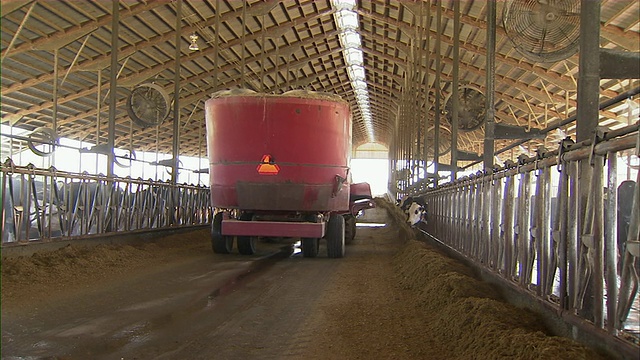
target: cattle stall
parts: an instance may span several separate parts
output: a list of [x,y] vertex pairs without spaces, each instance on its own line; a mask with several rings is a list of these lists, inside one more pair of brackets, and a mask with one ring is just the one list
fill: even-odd
[[500,279],[502,284],[523,294],[555,313],[576,330],[584,331],[598,338],[610,348],[622,349],[628,354],[636,354],[640,340],[640,301],[638,295],[638,278],[640,259],[639,216],[640,194],[637,184],[640,179],[618,181],[619,162],[630,154],[638,155],[640,151],[638,123],[613,131],[597,130],[592,139],[575,144],[571,139],[562,140],[555,151],[540,150],[534,157],[521,156],[517,163],[510,162],[486,172],[479,172],[421,193],[427,202],[429,224],[422,228],[423,232],[445,245],[484,271]]
[[18,167],[8,158],[0,167],[0,183],[2,226],[2,245],[22,244],[34,241],[45,241],[111,234],[209,224],[213,216],[209,200],[209,187],[181,184],[177,185],[170,182],[106,176],[58,171],[54,168],[41,169],[31,165]]

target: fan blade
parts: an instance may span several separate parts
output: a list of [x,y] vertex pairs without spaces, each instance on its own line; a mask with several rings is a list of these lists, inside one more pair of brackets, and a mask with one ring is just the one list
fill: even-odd
[[539,52],[537,53],[540,55],[542,54],[544,50],[546,37],[547,33],[547,28],[545,27],[544,26],[541,41],[541,47]]
[[562,16],[579,16],[581,13],[572,11],[574,9],[579,11],[580,7],[580,0],[573,0],[571,1],[564,1],[559,4],[557,3],[547,4],[546,8],[553,12],[555,15]]

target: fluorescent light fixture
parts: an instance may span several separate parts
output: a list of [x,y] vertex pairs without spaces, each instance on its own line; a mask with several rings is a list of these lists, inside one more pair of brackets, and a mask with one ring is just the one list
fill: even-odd
[[343,52],[344,54],[345,60],[348,66],[349,65],[362,65],[363,63],[363,54],[361,50],[360,49],[352,48],[348,48]]
[[355,9],[356,4],[356,0],[333,0],[332,3],[334,8],[338,10],[344,10],[342,9],[351,10]]
[[344,32],[341,32],[339,35],[340,40],[344,47],[349,48],[354,48],[359,49],[361,46],[361,40],[360,35],[356,32],[352,30],[348,30]]
[[365,81],[361,80],[352,80],[352,84],[355,90],[356,89],[367,89],[367,85]]
[[364,62],[364,56],[362,50],[362,40],[358,32],[359,24],[358,14],[353,10],[357,9],[355,0],[331,0],[331,4],[336,11],[334,14],[334,20],[339,32],[338,38],[343,49],[343,54],[347,68],[347,73],[351,83],[356,98],[356,102],[360,111],[370,142],[375,142],[373,131],[369,100],[368,87],[366,81],[366,73],[363,66]]
[[338,26],[341,30],[352,29],[356,29],[359,27],[359,23],[357,13],[351,10],[342,9],[336,12],[336,17]]
[[353,66],[348,67],[347,71],[350,72],[350,77],[354,79],[360,79],[364,80],[366,78],[364,68],[361,66],[355,65],[351,65]]
[[349,73],[349,78],[355,80],[365,81],[364,70],[363,68],[359,67],[357,68],[348,68],[347,70]]

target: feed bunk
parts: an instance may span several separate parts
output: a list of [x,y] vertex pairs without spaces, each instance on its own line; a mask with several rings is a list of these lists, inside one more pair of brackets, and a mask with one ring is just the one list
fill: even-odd
[[303,91],[292,91],[279,95],[263,94],[245,90],[232,90],[214,94],[205,105],[211,193],[211,202],[216,211],[211,230],[213,252],[231,253],[235,238],[240,254],[254,254],[258,237],[301,237],[304,257],[318,256],[320,239],[326,239],[328,256],[335,258],[343,257],[345,250],[345,220],[342,214],[349,214],[354,206],[350,207],[350,180],[349,167],[351,148],[351,116],[348,104],[337,96]]

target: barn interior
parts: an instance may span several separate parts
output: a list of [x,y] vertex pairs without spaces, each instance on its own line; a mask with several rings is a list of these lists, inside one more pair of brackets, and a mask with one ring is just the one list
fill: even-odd
[[[640,67],[640,3],[636,0],[401,0],[122,0],[118,1],[28,0],[2,0],[0,7],[1,25],[0,150],[2,199],[8,198],[10,179],[75,182],[89,181],[101,184],[115,178],[121,189],[149,189],[156,181],[168,186],[182,183],[194,211],[178,222],[208,226],[213,214],[208,202],[207,120],[204,103],[219,91],[245,89],[274,96],[297,90],[338,95],[349,104],[352,117],[352,160],[383,160],[379,176],[385,176],[381,190],[374,193],[391,201],[432,192],[429,211],[443,223],[432,220],[424,232],[489,268],[498,263],[465,253],[474,249],[453,238],[448,231],[468,215],[467,229],[476,228],[471,209],[489,211],[480,201],[469,201],[464,214],[449,210],[483,191],[474,184],[501,179],[548,167],[563,168],[562,152],[576,149],[587,154],[570,161],[617,158],[617,166],[592,170],[604,174],[602,179],[578,190],[585,199],[590,189],[606,189],[595,201],[604,228],[616,223],[606,216],[606,206],[621,183],[637,181],[639,167]],[[601,230],[596,235],[603,238],[595,268],[584,265],[580,257],[594,247],[578,245],[574,260],[556,259],[553,248],[535,249],[536,266],[563,269],[556,261],[574,262],[586,279],[577,286],[598,300],[581,314],[582,300],[573,305],[555,290],[558,280],[549,280],[550,295],[536,291],[537,298],[577,313],[571,325],[586,321],[595,324],[594,336],[622,358],[638,350],[640,335],[638,279],[632,275],[640,260],[640,238],[607,240]],[[2,250],[24,244],[57,241],[50,227],[43,231],[38,216],[27,220],[30,206],[39,211],[44,225],[53,223],[45,205],[25,185],[26,204],[3,206]],[[176,226],[171,217],[140,211],[119,214],[132,221],[120,231]],[[108,226],[96,225],[89,209],[78,216],[76,233],[68,232],[63,238],[83,238],[106,233]],[[638,190],[628,192],[631,230],[638,228]],[[544,200],[552,212],[551,198],[563,182],[554,171]],[[491,198],[514,197],[506,183]],[[620,298],[619,306],[607,305],[607,293]],[[614,321],[605,314],[621,313],[620,307],[631,309]],[[498,227],[507,221],[496,216],[486,220]],[[569,198],[580,196],[567,184]],[[556,226],[549,216],[539,224]],[[510,270],[494,270],[502,276],[511,276]],[[617,268],[618,280],[606,278]],[[505,199],[505,211],[516,212]],[[592,285],[594,272],[601,283]],[[467,233],[456,230],[455,235],[463,238]],[[575,220],[578,227],[591,221]]]
[[[411,168],[437,157],[436,163],[451,164],[451,138],[456,135],[458,166],[465,169],[483,156],[486,93],[492,94],[496,165],[522,154],[532,156],[539,145],[554,147],[561,138],[576,135],[576,122],[565,122],[577,114],[579,59],[579,1],[573,1],[548,11],[549,32],[525,15],[540,10],[527,4],[505,7],[512,2],[454,1],[430,2],[365,1],[356,3],[347,1],[184,1],[179,10],[177,1],[121,1],[115,10],[110,2],[28,1],[2,1],[2,90],[3,158],[28,147],[26,142],[9,136],[11,131],[32,138],[36,146],[53,136],[85,142],[88,150],[96,144],[123,150],[120,156],[143,151],[204,157],[204,101],[218,90],[238,88],[277,94],[296,89],[338,94],[350,103],[353,115],[353,148],[374,142],[388,151],[397,171],[405,169],[417,174],[410,179],[426,177]],[[599,81],[597,103],[619,100],[598,110],[598,124],[614,130],[634,123],[638,115],[638,80],[625,74]],[[638,52],[638,6],[636,1],[601,1],[599,47],[605,49]],[[130,118],[130,93],[145,90],[154,95],[163,113],[152,119]],[[459,88],[458,134],[452,135],[453,92]],[[621,62],[603,60],[600,67],[611,72],[622,67]],[[488,48],[488,29],[494,27],[495,46]],[[493,23],[487,21],[490,4],[495,5]],[[434,155],[436,141],[441,151]]]

